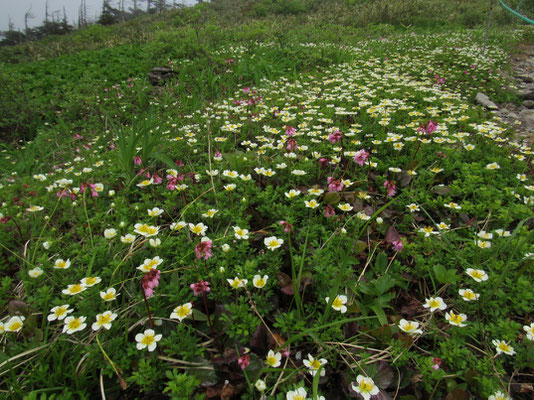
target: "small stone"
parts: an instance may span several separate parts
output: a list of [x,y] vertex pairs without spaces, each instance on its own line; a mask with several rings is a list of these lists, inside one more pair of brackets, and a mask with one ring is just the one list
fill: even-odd
[[479,92],[476,96],[475,101],[479,104],[489,109],[497,110],[498,108],[496,104],[492,102],[488,96],[483,93]]
[[527,90],[523,91],[520,91],[518,94],[519,97],[524,100],[534,100],[534,91],[532,90]]
[[529,109],[534,109],[534,100],[526,100],[522,102],[522,105]]

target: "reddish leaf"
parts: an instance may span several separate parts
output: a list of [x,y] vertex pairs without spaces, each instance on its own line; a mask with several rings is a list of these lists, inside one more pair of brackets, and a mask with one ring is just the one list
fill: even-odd
[[445,400],[468,400],[469,398],[468,394],[464,390],[457,388],[452,391],[453,392],[448,393],[446,397],[445,396]]
[[389,227],[387,230],[385,237],[386,242],[391,243],[400,240],[400,236],[394,227],[395,226],[389,226]]

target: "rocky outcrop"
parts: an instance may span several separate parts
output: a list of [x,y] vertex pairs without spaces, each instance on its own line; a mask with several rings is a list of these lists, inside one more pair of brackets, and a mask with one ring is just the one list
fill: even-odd
[[148,74],[148,79],[150,83],[154,86],[163,86],[175,78],[178,77],[178,73],[174,71],[168,67],[154,67]]

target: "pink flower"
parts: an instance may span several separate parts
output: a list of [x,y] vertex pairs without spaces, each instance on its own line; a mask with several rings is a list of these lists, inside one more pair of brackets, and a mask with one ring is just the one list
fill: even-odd
[[83,139],[83,135],[82,137],[81,135],[76,133],[77,134],[74,134],[73,138],[77,140],[82,139]]
[[250,92],[250,89],[251,88],[247,87],[242,90],[244,94],[245,93],[246,94]]
[[160,271],[154,268],[145,274],[141,280],[141,285],[144,291],[145,296],[148,298],[152,296],[154,292],[154,288],[158,286],[159,284]]
[[134,159],[134,164],[136,165],[140,165],[142,164],[142,160],[141,157],[137,156],[135,156]]
[[296,140],[292,137],[290,137],[287,142],[286,147],[287,151],[292,151],[297,149],[297,144]]
[[204,293],[208,293],[211,290],[209,286],[209,282],[202,280],[199,282],[190,284],[190,288],[192,289],[195,296],[198,296]]
[[217,151],[214,153],[214,157],[217,158],[221,158],[222,156],[222,155],[221,151]]
[[286,221],[280,221],[280,223],[284,228],[284,232],[289,233],[287,232],[292,232],[292,224],[291,224]]
[[162,183],[162,179],[159,175],[155,174],[154,174],[152,178],[153,180],[153,184],[160,184]]
[[328,140],[333,144],[337,143],[337,142],[341,141],[341,140],[343,136],[342,132],[338,131],[340,130],[336,130],[328,136]]
[[332,216],[336,215],[335,211],[332,206],[328,204],[325,208],[325,215],[327,218],[334,217]]
[[435,358],[432,358],[433,365],[431,365],[431,368],[435,370],[438,370],[440,367],[443,359],[434,357]]
[[320,165],[320,169],[321,167],[322,169],[326,167],[330,161],[330,159],[326,157],[321,157],[318,161]]
[[212,257],[211,249],[212,241],[210,240],[204,240],[206,241],[202,241],[195,247],[195,251],[197,259],[199,259],[203,256],[205,260],[206,260],[211,257]]
[[354,157],[354,160],[358,165],[363,166],[368,158],[369,158],[369,153],[364,149],[362,149],[358,151]]
[[329,187],[328,185],[329,191],[336,192],[342,191],[344,185],[343,184],[340,179],[336,179],[333,177],[328,177],[328,179]]
[[250,356],[246,354],[242,356],[237,360],[238,364],[241,368],[243,370],[250,365]]
[[396,187],[394,181],[392,181],[386,180],[384,183],[384,187],[387,191],[388,196],[394,196],[396,192]]
[[286,135],[289,137],[293,137],[296,131],[294,127],[290,126],[286,126]]
[[404,245],[401,239],[400,239],[392,242],[393,248],[395,251],[399,252],[403,250],[404,246]]

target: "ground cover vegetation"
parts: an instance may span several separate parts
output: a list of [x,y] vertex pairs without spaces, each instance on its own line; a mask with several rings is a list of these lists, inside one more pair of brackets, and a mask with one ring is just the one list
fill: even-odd
[[[94,26],[58,40],[57,53],[27,53],[28,45],[1,51],[3,88],[12,95],[0,97],[9,112],[2,116],[0,239],[0,347],[0,389],[6,398],[49,399],[98,398],[389,399],[530,399],[533,392],[534,322],[532,206],[534,202],[531,147],[514,138],[514,129],[472,102],[481,89],[499,102],[517,101],[497,71],[507,67],[508,52],[519,42],[533,40],[530,29],[510,24],[498,13],[483,55],[484,30],[460,25],[465,13],[424,18],[409,28],[401,19],[405,7],[439,2],[321,2],[282,2],[239,2],[234,18],[227,3],[220,1],[150,17],[110,27]],[[350,7],[384,8],[398,6],[387,24],[351,25]],[[154,65],[170,65],[178,75],[165,86],[153,88],[145,76]],[[146,37],[118,38],[136,23],[146,27]],[[471,10],[481,11],[483,2],[473,2]],[[10,101],[25,106],[17,114]],[[32,51],[46,51],[37,41]]]

